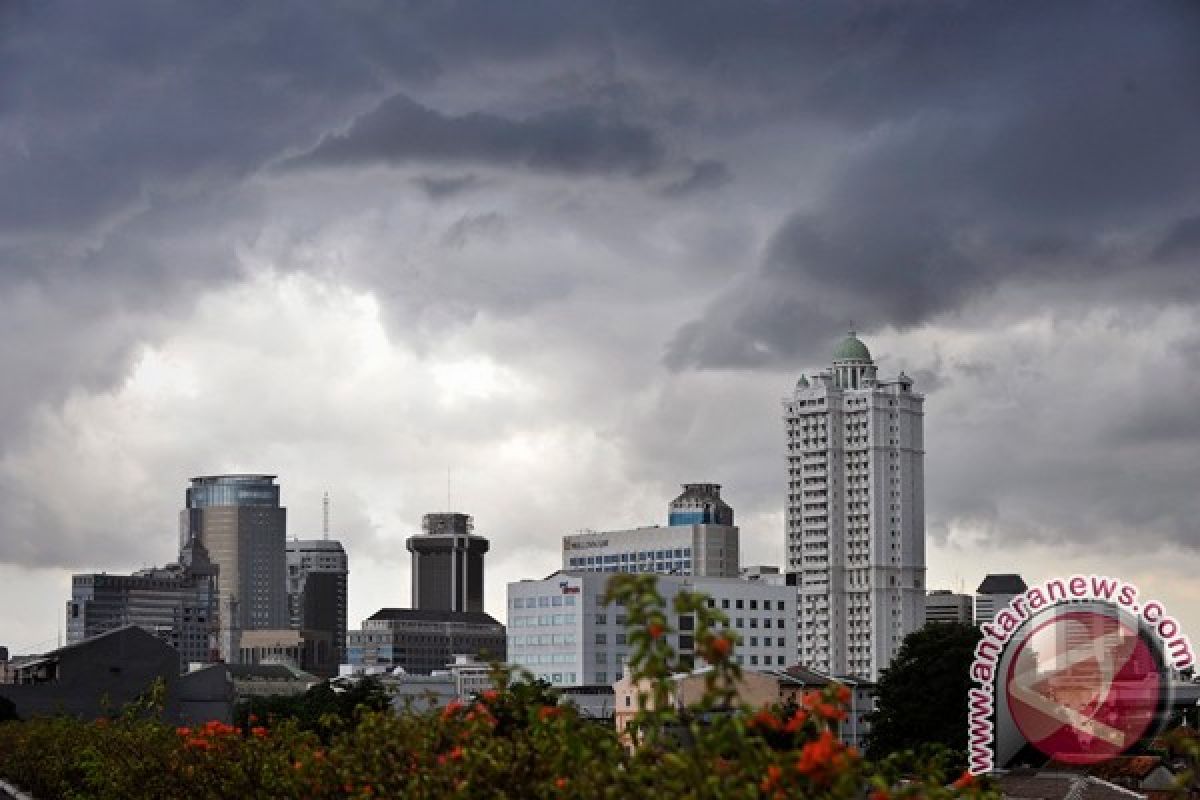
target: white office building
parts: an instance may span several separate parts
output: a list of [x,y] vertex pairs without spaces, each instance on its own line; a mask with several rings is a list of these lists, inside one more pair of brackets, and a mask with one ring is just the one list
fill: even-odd
[[[622,677],[630,651],[623,608],[602,604],[609,575],[595,572],[560,571],[543,580],[527,580],[508,584],[508,661],[557,686],[610,685]],[[796,643],[796,589],[730,578],[660,576],[657,587],[669,610],[674,597],[680,590],[707,594],[713,607],[728,615],[730,628],[740,634],[742,642],[734,656],[745,667],[785,667],[795,663]],[[694,654],[694,619],[689,615],[679,616],[668,610],[671,631],[667,641],[683,656]],[[703,662],[696,656],[695,665]]]
[[690,576],[737,577],[739,570],[739,530],[734,524],[734,510],[720,498],[720,484],[684,484],[682,494],[673,500],[668,506],[668,525],[602,532],[587,532],[563,537],[563,569],[590,572],[658,573]]
[[824,673],[878,679],[907,634],[924,624],[925,562],[923,396],[912,391],[912,380],[902,373],[894,380],[881,380],[867,347],[852,332],[834,351],[832,367],[800,378],[791,397],[783,400],[787,442],[788,483],[786,525],[786,568],[797,576],[799,600],[799,662]]
[[1019,574],[987,574],[976,591],[975,606],[975,624],[980,625],[992,622],[996,614],[1008,605],[1013,599],[1027,590],[1027,584]]
[[972,595],[956,593],[949,590],[933,590],[926,595],[925,618],[926,624],[935,623],[958,623],[968,625],[973,624],[973,614],[974,604]]

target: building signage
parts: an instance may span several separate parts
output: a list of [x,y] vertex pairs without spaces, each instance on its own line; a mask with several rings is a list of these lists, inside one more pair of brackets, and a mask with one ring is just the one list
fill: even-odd
[[1076,575],[1044,582],[1015,597],[986,624],[971,667],[972,687],[969,692],[969,769],[974,775],[1022,763],[1037,764],[1052,760],[1080,765],[1093,764],[1125,753],[1163,729],[1172,708],[1171,672],[1193,666],[1191,643],[1159,601],[1142,599],[1136,587],[1119,579],[1093,575]]

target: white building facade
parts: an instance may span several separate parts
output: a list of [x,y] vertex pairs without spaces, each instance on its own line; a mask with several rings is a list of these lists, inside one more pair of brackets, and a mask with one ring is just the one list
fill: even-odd
[[902,373],[893,381],[881,380],[867,347],[851,333],[836,349],[831,369],[799,379],[793,395],[783,401],[787,446],[788,483],[786,525],[786,560],[788,571],[797,574],[800,662],[824,673],[877,680],[907,634],[924,625],[925,559],[923,396],[912,391],[912,380]]
[[927,593],[926,600],[925,619],[926,623],[958,623],[968,625],[973,624],[974,603],[971,595],[956,593],[949,590],[934,590]]
[[[562,571],[545,579],[508,583],[508,661],[557,686],[609,685],[622,678],[630,651],[623,608],[602,603],[609,575],[595,572]],[[692,655],[697,666],[703,661],[695,655],[694,622],[690,615],[681,617],[669,610],[674,596],[682,590],[707,594],[711,605],[729,616],[729,627],[742,637],[734,657],[745,666],[782,668],[796,661],[795,589],[732,578],[705,578],[662,575],[658,578],[658,591],[664,598],[672,631],[667,638],[679,655]]]
[[737,577],[739,573],[739,530],[734,524],[734,511],[720,498],[720,484],[683,484],[683,492],[668,505],[668,525],[602,532],[587,532],[563,537],[563,569],[590,572],[650,573],[713,577]]

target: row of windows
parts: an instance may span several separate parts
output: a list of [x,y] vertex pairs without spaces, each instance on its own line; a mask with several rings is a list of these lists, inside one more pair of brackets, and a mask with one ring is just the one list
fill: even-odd
[[576,614],[550,614],[534,616],[518,616],[510,618],[509,623],[510,628],[542,626],[551,626],[574,625],[576,621]]
[[559,594],[557,595],[523,598],[517,597],[512,599],[511,604],[511,608],[544,608],[551,607],[572,606],[576,605],[576,596]]
[[677,559],[690,558],[692,554],[690,547],[664,550],[627,552],[618,554],[608,554],[600,556],[582,556],[570,558],[568,563],[572,566],[587,566],[599,564],[609,564],[650,561],[660,561],[666,559]]
[[[741,598],[736,598],[733,602],[733,608],[740,610],[745,607],[745,601]],[[755,599],[748,599],[748,608],[751,610],[759,610],[759,600]],[[730,609],[730,598],[721,598],[721,609]],[[779,599],[776,603],[776,610],[781,611],[786,610],[786,602]],[[762,600],[761,605],[763,610],[770,610],[771,606],[771,600]],[[707,599],[707,604],[709,608],[716,608],[716,601],[711,597]]]
[[575,633],[567,633],[565,634],[545,634],[508,636],[509,647],[520,648],[528,646],[574,646],[577,641]]
[[688,572],[692,569],[692,562],[688,560],[668,562],[652,562],[636,564],[601,565],[575,568],[585,572],[614,573],[657,573],[666,574]]

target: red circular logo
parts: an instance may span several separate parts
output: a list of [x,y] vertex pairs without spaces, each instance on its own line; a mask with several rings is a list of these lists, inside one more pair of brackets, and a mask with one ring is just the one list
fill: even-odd
[[1159,658],[1137,629],[1113,613],[1058,610],[1020,641],[1008,668],[1006,690],[1013,721],[1025,739],[1053,759],[1074,764],[1089,764],[1107,760],[1131,748],[1146,734],[1158,711],[1163,678]]

